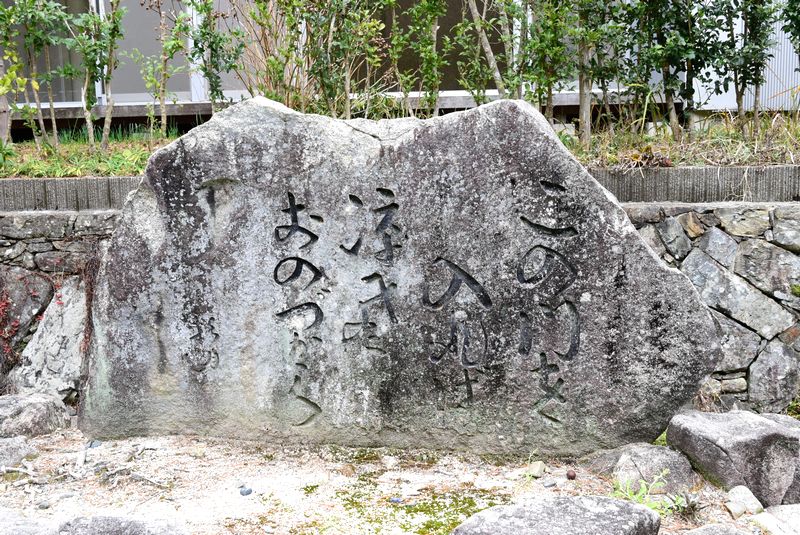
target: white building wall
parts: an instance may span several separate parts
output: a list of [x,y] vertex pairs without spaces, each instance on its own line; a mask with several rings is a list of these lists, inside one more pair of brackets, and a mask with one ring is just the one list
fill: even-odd
[[[779,21],[774,24],[773,31],[773,38],[775,43],[772,48],[773,56],[767,66],[765,74],[766,83],[762,86],[759,103],[762,110],[786,111],[796,111],[800,105],[800,77],[798,56],[789,40],[788,35],[781,28],[783,21]],[[732,83],[726,93],[715,95],[697,84],[696,88],[703,104],[698,109],[712,111],[736,111],[736,103],[735,92]],[[754,90],[750,87],[745,94],[745,106],[747,110],[752,110],[754,101]]]

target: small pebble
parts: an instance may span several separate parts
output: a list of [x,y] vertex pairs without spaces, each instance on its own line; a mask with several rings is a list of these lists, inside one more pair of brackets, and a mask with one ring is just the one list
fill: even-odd
[[242,487],[239,489],[240,495],[245,496],[249,495],[253,492],[251,488],[247,487]]
[[402,503],[402,499],[398,497],[392,497],[388,500],[392,503],[396,503],[397,504]]
[[542,485],[546,488],[551,488],[556,486],[556,482],[552,480],[549,479],[544,481],[543,480]]
[[339,470],[339,472],[343,475],[347,477],[353,477],[355,476],[357,472],[355,466],[351,464],[344,464]]
[[99,447],[102,443],[100,440],[93,440],[91,441],[90,441],[87,447],[90,449]]
[[567,479],[570,480],[575,480],[576,478],[576,472],[573,470],[568,470],[566,474]]

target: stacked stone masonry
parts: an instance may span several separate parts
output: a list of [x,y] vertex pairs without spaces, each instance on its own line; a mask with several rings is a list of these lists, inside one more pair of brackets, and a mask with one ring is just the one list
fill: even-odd
[[761,412],[782,412],[797,395],[800,382],[800,323],[800,203],[751,204],[737,203],[711,204],[627,204],[626,210],[637,229],[658,256],[687,275],[696,287],[704,302],[712,309],[721,329],[723,357],[711,379],[705,385],[702,393],[707,403],[720,402],[724,407],[751,409]]
[[[82,274],[89,259],[112,233],[117,221],[117,211],[64,212],[60,211],[0,212],[0,395],[10,390],[6,374],[22,360],[23,351],[33,337],[49,304],[68,309],[64,292],[75,285],[74,280]],[[68,367],[59,362],[51,362],[48,366],[51,373],[61,373]],[[75,394],[74,386],[66,389],[56,388],[67,400]],[[62,351],[55,351],[53,358],[67,358]],[[36,374],[41,375],[43,370],[37,369]]]
[[[764,412],[781,412],[797,396],[800,377],[800,203],[738,203],[680,204],[629,203],[624,206],[631,220],[658,257],[687,274],[718,321],[723,339],[723,358],[702,393],[707,402],[718,402],[727,408],[746,408]],[[6,327],[16,325],[14,335],[4,342],[21,351],[37,327],[42,314],[53,296],[60,302],[59,281],[53,291],[53,281],[71,275],[80,275],[88,259],[112,233],[118,217],[116,210],[74,212],[48,211],[0,213],[0,263],[2,292],[16,302],[6,318],[0,318]],[[10,362],[0,362],[0,388]]]
[[81,272],[88,258],[96,248],[99,241],[109,238],[116,224],[118,212],[114,210],[102,211],[72,212],[61,211],[9,212],[0,214],[0,263],[46,273],[77,274]]

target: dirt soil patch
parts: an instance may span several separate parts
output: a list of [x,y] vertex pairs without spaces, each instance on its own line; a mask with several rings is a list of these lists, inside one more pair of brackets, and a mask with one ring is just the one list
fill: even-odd
[[[548,472],[535,479],[528,470],[535,458],[509,458],[414,450],[347,448],[335,446],[284,447],[280,445],[189,436],[150,437],[90,443],[78,430],[67,430],[30,441],[41,453],[25,463],[28,474],[6,474],[0,482],[0,506],[13,508],[31,516],[66,520],[80,515],[119,514],[148,518],[179,518],[193,534],[397,534],[401,533],[446,534],[473,513],[490,506],[523,501],[545,495],[612,495],[612,483],[573,464],[547,459]],[[743,518],[736,524],[724,509],[724,493],[707,484],[695,492],[702,508],[692,519],[670,514],[662,518],[662,534],[676,534],[712,522],[725,523],[756,534]],[[577,472],[576,480],[568,480],[565,473],[572,468]]]

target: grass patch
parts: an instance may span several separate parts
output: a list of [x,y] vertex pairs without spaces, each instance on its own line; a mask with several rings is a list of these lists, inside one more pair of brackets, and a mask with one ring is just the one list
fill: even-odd
[[318,484],[311,484],[303,487],[302,488],[303,491],[306,496],[310,495],[316,492],[318,489],[320,485]]
[[634,133],[628,128],[618,125],[614,134],[604,130],[592,132],[591,149],[583,151],[574,137],[564,134],[560,136],[567,146],[585,166],[603,168],[607,167],[622,168],[687,166],[715,166],[800,164],[800,121],[794,116],[782,114],[762,114],[758,135],[745,137],[728,114],[716,114],[703,120],[691,141],[685,133],[681,141],[675,141],[666,126],[651,135]]
[[492,495],[484,491],[474,491],[452,492],[440,494],[429,491],[419,500],[412,504],[394,506],[403,511],[408,519],[400,523],[400,527],[405,531],[418,534],[431,535],[446,535],[471,516],[487,508],[508,503],[506,498]]
[[337,491],[336,497],[347,511],[353,514],[377,532],[393,532],[414,533],[422,535],[447,535],[457,526],[476,513],[489,507],[509,503],[510,497],[503,495],[495,495],[488,491],[475,489],[470,487],[444,492],[437,492],[430,488],[422,489],[420,495],[407,498],[402,501],[396,497],[380,495],[377,486],[371,478],[361,478],[348,487]]
[[[479,457],[482,461],[493,466],[500,467],[511,465],[519,464],[527,460],[519,454],[480,454]],[[535,459],[535,455],[528,456],[528,463]]]
[[790,403],[787,409],[787,414],[797,419],[800,419],[800,396],[798,396]]
[[33,141],[4,145],[0,162],[0,178],[15,177],[53,177],[110,176],[132,176],[142,174],[152,151],[167,144],[179,136],[176,129],[170,130],[166,138],[148,141],[148,134],[140,128],[128,126],[112,130],[108,150],[104,152],[99,151],[99,141],[95,152],[89,152],[85,128],[81,130],[63,130],[59,132],[59,147],[45,146],[39,151]]
[[652,444],[658,446],[667,446],[668,444],[667,445],[666,431],[664,431],[659,437],[654,440]]
[[377,462],[381,460],[382,455],[380,450],[371,448],[360,448],[352,452],[351,458],[351,462],[356,463],[362,463]]
[[429,467],[438,463],[441,458],[441,454],[438,452],[430,450],[413,450],[400,454],[401,466],[408,468],[409,467]]
[[[628,169],[645,167],[696,166],[715,166],[800,164],[800,120],[787,114],[762,114],[759,132],[756,136],[744,136],[729,115],[718,114],[705,119],[691,141],[685,134],[683,140],[677,141],[672,138],[668,128],[661,128],[649,135],[634,132],[622,125],[618,125],[614,135],[606,130],[594,130],[590,149],[584,150],[573,135],[561,131],[558,136],[580,161],[588,167]],[[151,152],[176,138],[179,132],[172,128],[165,139],[148,142],[148,131],[141,126],[133,125],[112,130],[108,152],[89,153],[84,129],[59,131],[60,147],[46,147],[39,152],[32,141],[0,146],[0,177],[57,177],[138,175],[142,173]],[[793,293],[800,296],[800,288],[792,288]]]

